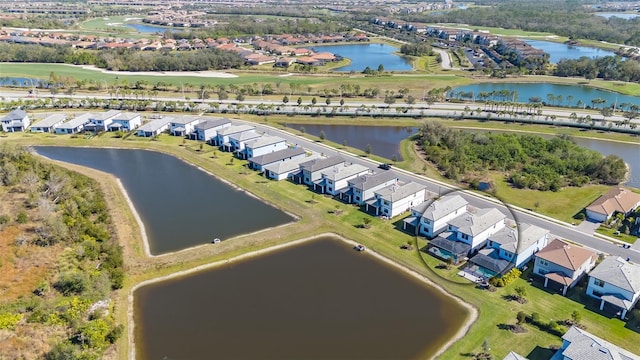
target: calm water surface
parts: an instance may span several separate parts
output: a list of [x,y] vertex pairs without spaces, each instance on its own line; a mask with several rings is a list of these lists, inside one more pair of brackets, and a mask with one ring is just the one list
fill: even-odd
[[170,32],[174,32],[177,30],[170,27],[166,27],[153,25],[150,25],[142,23],[125,23],[124,26],[134,29],[140,33],[163,33],[167,30],[172,31]]
[[151,253],[155,255],[187,248],[209,242],[216,237],[224,240],[238,235],[252,232],[293,221],[291,217],[279,210],[226,184],[212,176],[174,157],[157,152],[141,150],[90,148],[52,147],[39,147],[35,148],[39,154],[53,159],[85,166],[113,174],[120,179],[140,216],[145,226]]
[[623,19],[630,20],[640,16],[640,14],[636,13],[595,13],[595,15],[603,17],[608,19],[612,17],[617,17]]
[[135,292],[135,310],[137,357],[141,359],[407,359],[432,354],[459,330],[467,314],[466,309],[448,297],[410,276],[363,253],[358,253],[339,240],[324,238],[255,258],[173,280],[142,287]]
[[[325,132],[327,139],[340,144],[345,143],[349,146],[362,150],[366,148],[367,144],[371,144],[371,149],[374,154],[391,160],[395,154],[400,161],[399,150],[400,142],[418,131],[415,127],[369,126],[341,125],[289,124],[293,128],[305,127],[305,131],[318,137],[321,131]],[[626,184],[633,187],[640,188],[640,143],[635,144],[580,138],[574,138],[577,144],[590,149],[595,150],[605,155],[615,154],[622,158],[630,167],[630,178]]]
[[609,56],[615,56],[614,52],[596,48],[581,46],[566,45],[568,44],[554,42],[537,40],[531,40],[525,39],[524,41],[534,47],[549,53],[550,57],[549,59],[551,63],[557,63],[562,59],[577,59],[584,56],[591,58]]
[[410,61],[402,57],[395,54],[400,49],[384,44],[351,44],[349,45],[340,45],[314,46],[312,49],[318,52],[330,52],[351,60],[351,63],[347,66],[336,68],[335,71],[342,71],[347,72],[349,71],[362,72],[367,66],[376,71],[381,63],[386,71],[411,71],[412,67]]

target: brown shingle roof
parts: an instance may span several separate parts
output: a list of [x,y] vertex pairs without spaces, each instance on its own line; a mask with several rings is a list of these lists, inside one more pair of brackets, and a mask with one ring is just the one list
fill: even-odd
[[543,259],[568,269],[575,270],[577,269],[589,259],[596,256],[596,253],[585,248],[567,243],[558,239],[555,239],[544,248],[537,253],[536,257]]
[[635,208],[640,202],[640,195],[621,187],[617,187],[612,189],[600,197],[587,207],[586,209],[591,211],[609,216],[618,211],[626,214]]

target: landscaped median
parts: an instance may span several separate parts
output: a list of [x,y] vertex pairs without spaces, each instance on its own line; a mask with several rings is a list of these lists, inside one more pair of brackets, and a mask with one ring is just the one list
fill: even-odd
[[[525,323],[526,333],[517,334],[501,329],[501,325],[516,323],[517,312],[523,311],[528,314],[537,313],[547,321],[566,320],[575,309],[582,314],[581,323],[591,332],[625,348],[632,349],[640,340],[640,334],[625,327],[626,323],[614,318],[608,318],[586,309],[582,303],[550,293],[528,283],[526,274],[511,284],[494,292],[477,289],[474,284],[463,282],[457,274],[459,269],[435,269],[440,261],[416,250],[424,247],[424,240],[418,238],[415,250],[401,250],[401,245],[417,239],[398,230],[400,217],[387,221],[371,217],[352,205],[347,205],[321,195],[313,195],[306,187],[286,182],[265,181],[264,177],[244,167],[245,161],[236,160],[231,162],[230,154],[218,151],[213,158],[213,149],[206,145],[199,151],[199,143],[163,135],[156,141],[132,137],[122,140],[107,133],[91,139],[36,134],[11,134],[2,140],[29,145],[44,144],[48,145],[144,148],[163,152],[179,157],[245,189],[287,211],[296,213],[301,217],[300,221],[286,227],[265,232],[251,237],[241,236],[213,247],[204,246],[165,256],[146,258],[141,251],[140,237],[134,233],[121,237],[129,240],[124,242],[128,274],[124,289],[120,295],[118,320],[126,318],[125,310],[126,294],[136,283],[237,255],[325,232],[333,232],[364,245],[391,260],[427,277],[447,291],[475,307],[479,313],[479,318],[471,327],[465,337],[451,346],[440,358],[447,359],[458,359],[466,354],[481,352],[483,341],[488,344],[495,358],[502,358],[511,349],[525,355],[530,354],[536,347],[547,348],[560,345],[560,338]],[[119,232],[137,227],[128,207],[111,178],[106,178],[98,173],[74,167],[101,180],[111,209],[127,216],[121,217],[127,222],[119,227]],[[518,285],[526,288],[528,302],[524,304],[506,300]],[[126,342],[120,342],[118,352],[125,359],[128,353]],[[370,228],[358,227],[366,216],[370,219]],[[639,317],[635,310],[630,324]]]

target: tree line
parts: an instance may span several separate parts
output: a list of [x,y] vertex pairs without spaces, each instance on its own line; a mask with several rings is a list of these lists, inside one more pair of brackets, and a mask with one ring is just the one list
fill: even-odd
[[632,59],[627,59],[623,61],[621,57],[617,56],[607,56],[595,58],[582,57],[578,59],[563,59],[559,61],[553,73],[555,76],[566,77],[583,77],[588,80],[596,78],[601,78],[605,80],[616,80],[628,82],[640,82],[640,62]]
[[608,184],[617,184],[623,181],[627,172],[626,165],[622,159],[614,155],[604,157],[596,151],[580,147],[567,136],[559,136],[549,140],[535,135],[520,135],[504,133],[473,133],[452,129],[436,122],[425,122],[419,130],[417,143],[423,150],[427,160],[434,163],[448,178],[458,181],[472,181],[474,177],[486,170],[504,172],[509,182],[514,186],[520,188],[557,191],[566,186],[582,186],[589,183]]

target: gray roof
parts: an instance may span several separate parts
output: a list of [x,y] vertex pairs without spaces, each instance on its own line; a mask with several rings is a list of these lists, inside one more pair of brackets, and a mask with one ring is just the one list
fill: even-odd
[[140,114],[131,112],[125,112],[118,115],[114,118],[114,121],[129,121],[135,118],[140,116]]
[[615,257],[611,256],[606,258],[595,268],[591,271],[590,276],[601,280],[622,289],[635,293],[633,294],[640,292],[640,265],[630,263],[620,257]]
[[351,187],[365,191],[368,189],[374,188],[395,179],[397,180],[397,176],[393,172],[387,171],[383,171],[383,172],[371,174],[367,174],[360,176],[348,181]]
[[246,143],[245,146],[248,147],[255,149],[258,148],[275,144],[287,141],[283,138],[277,136],[265,135],[264,135],[259,138],[255,140]]
[[510,267],[511,262],[500,257],[497,249],[489,248],[482,249],[474,256],[469,260],[470,262],[480,266],[498,274],[502,273]]
[[563,335],[562,339],[570,343],[562,352],[565,359],[574,360],[640,360],[640,356],[634,354],[628,351],[606,341],[586,331],[573,326]]
[[91,120],[97,120],[102,121],[111,118],[115,117],[121,114],[121,112],[117,110],[108,110],[110,111],[99,113],[94,114],[91,116]]
[[240,132],[229,136],[230,139],[233,139],[239,142],[246,141],[254,139],[261,137],[261,135],[257,133],[256,133],[254,129],[251,129],[251,130]]
[[222,135],[225,136],[234,134],[251,130],[255,130],[255,127],[250,125],[233,125],[231,126],[223,129],[218,132],[218,135]]
[[66,129],[74,129],[82,125],[89,123],[90,119],[94,116],[90,113],[87,113],[80,115],[64,123],[57,127],[57,128]]
[[528,360],[527,358],[512,351],[511,351],[502,359],[505,360]]
[[272,172],[277,174],[281,174],[287,172],[291,172],[299,169],[299,164],[301,163],[319,157],[315,154],[310,156],[291,159],[284,161],[280,161],[266,165],[264,169]]
[[471,245],[458,241],[456,241],[456,235],[450,232],[444,232],[439,235],[433,239],[429,243],[430,245],[435,246],[453,253],[457,255],[466,255],[471,249]]
[[155,119],[151,121],[146,123],[137,129],[137,131],[154,132],[173,121],[174,121],[175,117],[166,116],[159,119]]
[[2,120],[4,122],[24,119],[27,115],[27,114],[24,110],[20,109],[15,109],[6,115]]
[[181,125],[190,124],[194,122],[199,122],[203,119],[202,118],[197,116],[180,116],[175,118],[171,121],[172,125],[174,124],[178,125],[179,124]]
[[38,127],[50,127],[55,125],[58,124],[66,119],[66,114],[61,113],[57,113],[48,116],[32,125],[31,128]]
[[270,164],[271,163],[284,160],[293,156],[297,156],[305,153],[304,149],[300,147],[293,148],[289,148],[281,150],[258,156],[247,159],[250,162],[260,165]]
[[342,164],[346,161],[342,156],[330,156],[332,157],[315,159],[300,164],[300,170],[306,170],[312,172],[320,171],[327,168],[337,165]]
[[467,213],[455,218],[448,223],[458,228],[458,232],[469,235],[474,236],[484,231],[500,221],[506,218],[506,216],[496,208],[484,208],[479,210],[475,213]]
[[516,228],[505,227],[489,237],[491,241],[501,244],[501,248],[512,253],[517,253],[528,248],[530,246],[549,233],[549,230],[544,229],[534,225],[526,223],[522,223]]
[[467,206],[468,202],[460,195],[455,195],[451,196],[445,196],[435,200],[429,204],[427,208],[423,212],[423,217],[431,220],[436,221],[450,214],[459,208]]
[[231,124],[231,120],[224,118],[215,118],[211,119],[208,119],[202,122],[195,126],[195,129],[198,129],[205,130],[222,126],[227,124]]
[[395,202],[417,193],[422,190],[426,190],[425,186],[414,182],[410,182],[403,185],[392,185],[375,192],[378,195],[383,199],[391,202]]
[[338,164],[329,169],[321,171],[322,176],[326,178],[335,182],[343,179],[348,178],[354,175],[359,174],[369,169],[368,167],[358,164]]

